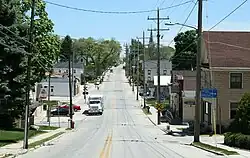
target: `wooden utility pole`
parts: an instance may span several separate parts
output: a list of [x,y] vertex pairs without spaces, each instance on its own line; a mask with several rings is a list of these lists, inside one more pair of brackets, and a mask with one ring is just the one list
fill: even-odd
[[73,121],[72,123],[73,119],[73,110],[72,106],[73,108],[72,103],[72,82],[71,71],[72,73],[71,68],[71,60],[72,52],[67,52],[69,53],[68,58],[69,56],[68,61],[68,69],[69,83],[69,89],[70,103],[69,108],[70,122],[70,127],[73,128]]
[[[170,30],[168,29],[160,29],[160,20],[169,20],[168,16],[167,18],[160,18],[160,12],[158,7],[157,9],[157,18],[149,18],[148,16],[148,20],[157,20],[157,29],[147,29],[150,31],[157,31],[157,104],[161,104],[161,95],[160,76],[161,72],[160,69],[160,31]],[[160,111],[158,108],[158,115],[157,123],[159,126],[160,122]]]
[[200,116],[201,108],[200,110],[201,102],[201,63],[202,39],[202,6],[203,2],[202,0],[198,0],[199,5],[198,6],[198,41],[197,45],[196,66],[196,100],[195,113],[195,117],[194,134],[194,142],[199,142],[200,140]]
[[51,106],[50,101],[50,97],[51,93],[50,95],[51,87],[51,71],[49,71],[48,84],[48,102],[47,117],[47,121],[50,127],[50,116]]
[[23,148],[26,149],[28,149],[28,141],[29,123],[29,110],[30,98],[29,100],[30,94],[30,80],[31,68],[30,70],[31,58],[32,57],[31,55],[33,51],[33,32],[34,26],[35,8],[35,0],[32,0],[31,17],[30,27],[29,32],[29,52],[30,54],[28,56],[27,71],[26,82],[27,80],[26,93],[26,98],[25,115],[25,120],[24,137]]

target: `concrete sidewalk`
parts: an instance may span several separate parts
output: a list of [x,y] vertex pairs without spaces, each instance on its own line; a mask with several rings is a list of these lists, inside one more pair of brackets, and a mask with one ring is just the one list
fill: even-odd
[[[16,143],[15,143],[3,146],[4,147],[0,147],[0,158],[9,157],[15,157],[15,156],[27,153],[27,152],[32,149],[23,149],[23,140]],[[29,140],[28,144],[30,144],[50,137],[56,134],[58,134],[62,132],[66,132],[66,129],[64,128],[58,128],[60,129],[49,131],[47,131],[47,133],[42,134],[29,138]],[[59,136],[55,138],[53,139],[55,139],[59,137]],[[50,139],[48,142],[51,141]]]
[[[250,156],[250,151],[240,149],[231,147],[224,145],[224,136],[222,135],[215,135],[211,137],[210,137],[207,135],[201,135],[200,137],[200,141],[203,143],[208,144],[212,146],[218,147],[224,149],[231,151],[235,151],[239,153],[241,155],[236,155],[233,157],[242,157],[249,158]],[[165,132],[167,131],[167,126],[169,125],[171,130],[175,133],[181,133],[180,127],[181,128],[187,128],[187,126],[183,125],[170,125],[167,123],[162,123],[159,125],[157,125],[157,111],[154,107],[150,106],[150,113],[151,111],[152,115],[147,115],[148,119],[156,126],[160,129]],[[193,136],[182,136],[178,134],[172,136],[172,137],[177,140],[183,143],[184,144],[191,144],[193,141]]]

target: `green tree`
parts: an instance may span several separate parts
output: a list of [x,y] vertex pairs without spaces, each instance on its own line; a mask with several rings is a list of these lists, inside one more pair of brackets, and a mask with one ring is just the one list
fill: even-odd
[[121,49],[120,43],[114,40],[115,39],[107,40],[96,40],[90,37],[85,39],[83,38],[76,40],[73,44],[73,50],[76,55],[76,58],[84,58],[87,66],[85,67],[86,73],[88,73],[92,76],[96,77],[101,75],[108,67],[115,65],[119,60]]
[[[32,64],[32,72],[31,83],[33,86],[36,82],[40,82],[45,76],[45,72],[46,72],[52,69],[54,64],[58,59],[60,50],[60,40],[58,36],[54,34],[53,27],[54,25],[52,21],[48,18],[48,14],[46,11],[46,4],[44,1],[40,0],[36,0],[35,11],[34,30],[33,34],[34,38],[34,46]],[[23,16],[20,16],[19,21],[29,26],[30,24],[30,18],[28,13],[31,9],[32,4],[32,0],[23,0],[21,3],[21,9],[20,14]],[[28,39],[28,37],[26,34],[26,38]]]
[[64,55],[60,57],[63,57],[62,60],[67,61],[69,60],[73,53],[73,47],[72,49],[73,43],[71,38],[68,34],[64,39],[61,45],[60,55],[61,54],[62,54]]
[[250,134],[250,93],[245,93],[242,97],[240,101],[239,105],[236,112],[236,116],[234,120],[230,126],[230,130],[233,132],[239,132],[245,134]]
[[196,62],[197,44],[197,34],[195,30],[190,30],[188,31],[179,33],[174,39],[175,45],[175,50],[176,48],[174,55],[173,54],[171,61],[172,59],[173,69],[176,70],[190,70],[196,66]]
[[0,0],[0,45],[0,106],[0,128],[8,128],[12,127],[15,119],[16,118],[20,117],[24,109],[25,86],[24,75],[26,69],[25,65],[27,64],[25,58],[27,57],[27,53],[24,48],[25,48],[24,42],[16,38],[17,36],[22,37],[22,32],[26,32],[21,28],[26,28],[21,26],[21,25],[17,23],[19,15],[17,12],[20,8],[19,9],[20,4],[15,0],[11,0],[7,1],[3,0]]

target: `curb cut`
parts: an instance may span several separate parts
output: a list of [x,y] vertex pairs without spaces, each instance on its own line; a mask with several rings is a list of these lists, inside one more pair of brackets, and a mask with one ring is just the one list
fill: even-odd
[[204,150],[211,153],[222,156],[225,156],[225,154],[211,150],[198,146],[198,145],[191,144],[189,145],[197,148],[198,148],[202,150]]

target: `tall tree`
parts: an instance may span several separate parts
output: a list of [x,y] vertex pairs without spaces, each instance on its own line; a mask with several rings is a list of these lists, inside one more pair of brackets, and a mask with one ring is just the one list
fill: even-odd
[[109,67],[114,65],[119,60],[121,49],[120,43],[114,40],[115,39],[107,40],[96,40],[92,38],[88,37],[90,38],[83,38],[76,40],[73,44],[73,50],[78,57],[75,58],[84,58],[86,62],[87,67],[85,69],[87,74],[88,72],[89,74],[90,75],[94,75],[95,77],[99,76]]
[[70,57],[73,53],[72,43],[73,45],[73,43],[71,38],[68,34],[64,39],[61,45],[60,55],[61,54],[62,54],[64,55],[60,57],[63,57],[62,60],[67,61],[68,61]]
[[190,30],[188,31],[179,33],[174,39],[175,45],[175,52],[171,60],[172,60],[173,68],[175,70],[190,70],[196,66],[196,62],[197,44],[197,34],[195,30]]
[[[54,27],[53,21],[48,18],[48,14],[46,11],[46,4],[44,1],[40,0],[36,0],[35,13],[34,30],[33,34],[34,38],[34,46],[32,64],[32,70],[31,83],[33,86],[36,82],[40,82],[45,76],[45,72],[49,71],[53,68],[53,64],[57,61],[59,55],[60,49],[60,40],[58,36],[54,34],[53,25]],[[32,0],[23,0],[21,3],[21,11],[22,17],[20,17],[21,21],[29,26],[30,24],[30,17],[26,14],[30,15],[28,13],[31,9],[32,4]],[[28,36],[25,37],[28,39]]]
[[24,48],[25,48],[23,40],[17,39],[16,36],[22,37],[22,33],[23,31],[21,26],[17,23],[19,15],[17,12],[20,8],[19,7],[20,5],[18,1],[14,0],[10,0],[8,1],[4,0],[0,0],[0,53],[0,113],[0,128],[8,128],[13,126],[14,119],[19,117],[22,113],[24,109],[24,100],[25,92],[24,87],[26,86],[24,80],[25,76],[23,75],[26,69],[25,65],[27,64],[25,58],[27,57],[27,53]]

